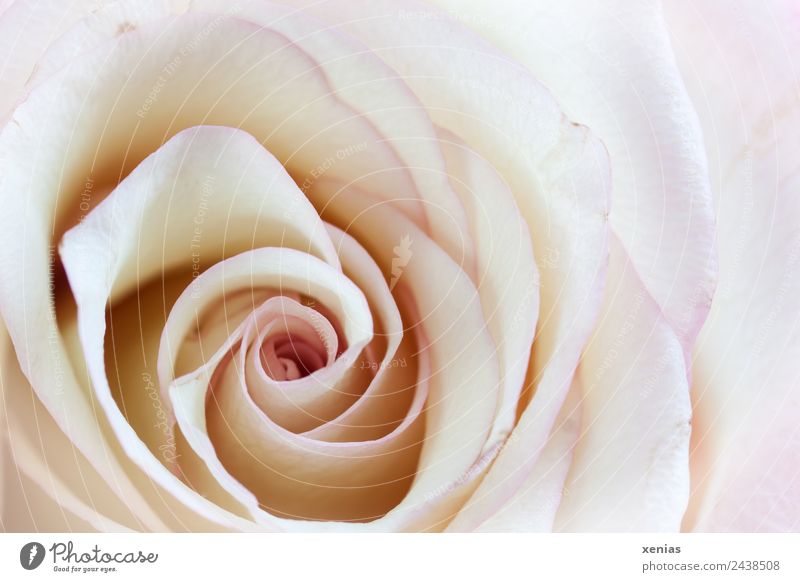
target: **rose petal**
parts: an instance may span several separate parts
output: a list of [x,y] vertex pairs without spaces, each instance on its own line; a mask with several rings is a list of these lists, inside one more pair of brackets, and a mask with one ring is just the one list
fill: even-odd
[[[178,421],[190,443],[226,487],[237,488],[240,480],[273,512],[299,517],[372,515],[374,504],[387,494],[369,482],[380,476],[384,484],[393,488],[401,486],[392,475],[398,471],[406,477],[413,475],[413,466],[400,460],[394,452],[409,455],[407,438],[397,443],[397,436],[413,437],[414,433],[401,426],[391,437],[372,442],[342,444],[317,442],[290,433],[276,425],[248,399],[242,374],[243,360],[235,368],[228,354],[236,342],[241,341],[248,325],[246,321],[240,328],[200,370],[175,382],[170,389]],[[346,303],[334,309],[349,318],[360,312],[368,314],[365,306],[346,304],[361,295],[356,287],[349,288],[338,281],[336,272],[318,260],[282,249],[263,249],[227,260],[202,275],[193,285],[219,289],[220,283],[236,288],[239,271],[249,276],[244,282],[254,285],[265,284],[277,285],[269,279],[280,275],[280,287],[291,289],[319,298],[329,305],[335,306],[334,292]],[[214,388],[213,403],[206,414],[204,402],[213,375]],[[351,337],[349,343],[359,351],[367,341]],[[267,301],[253,316],[260,317],[276,298]],[[208,413],[210,440],[206,435],[206,417]],[[191,296],[193,290],[190,286],[183,296]],[[424,397],[424,392],[417,410],[418,416]],[[217,272],[225,275],[214,282]],[[338,492],[335,503],[329,497]],[[270,259],[271,255],[281,256],[276,260]],[[301,273],[302,279],[291,279]]]
[[[134,31],[139,27],[167,17],[171,15],[174,2],[170,0],[150,0],[135,2],[117,0],[113,2],[104,2],[100,4],[83,3],[83,12],[74,24],[63,30],[63,34],[53,38],[38,60],[27,84],[29,88],[43,81],[62,70],[72,67],[79,68],[83,57],[104,43],[115,42],[123,35]],[[76,16],[80,13],[76,8]]]
[[[20,531],[24,529],[59,532],[68,531],[76,531],[78,526],[73,525],[69,517],[71,515],[80,518],[88,526],[85,531],[114,532],[132,533],[133,530],[107,517],[110,513],[87,503],[73,493],[73,489],[59,477],[52,467],[34,461],[22,462],[16,466],[17,474],[9,478],[10,483],[18,482],[22,494],[25,500],[24,506],[10,504],[11,509],[3,515],[13,522],[15,513],[28,512],[33,528],[24,528],[19,525],[3,524],[7,531]],[[36,459],[42,455],[32,447],[28,447],[26,441],[19,439],[15,448],[15,455]],[[91,479],[91,498],[98,499],[104,490],[104,484],[98,480]],[[59,515],[64,518],[66,526],[53,526],[41,521],[50,517],[58,518]],[[47,438],[58,438],[55,433],[50,433]],[[119,503],[119,499],[109,496],[105,499],[114,499]],[[88,484],[84,480],[84,486],[88,489]],[[45,498],[50,503],[42,503]],[[68,474],[74,474],[71,470]]]
[[[477,528],[477,532],[553,532],[557,511],[565,496],[569,495],[569,491],[566,487],[566,481],[573,458],[573,451],[580,432],[580,387],[577,379],[573,385],[546,446],[533,469],[512,498],[487,520]],[[469,506],[448,526],[448,531],[458,531],[463,516],[469,517]]]
[[[418,445],[422,440],[420,414],[427,391],[419,385],[420,398],[403,423],[386,436],[374,441],[335,443],[314,440],[289,433],[273,425],[258,409],[241,397],[244,393],[238,382],[231,382],[221,377],[214,382],[213,404],[209,408],[209,428],[219,459],[254,492],[265,507],[274,513],[295,518],[354,520],[375,519],[399,502],[416,470]],[[200,386],[192,386],[206,391],[207,382]],[[233,371],[234,366],[229,364],[225,371]]]
[[632,4],[623,0],[600,3],[584,0],[554,0],[531,3],[523,0],[491,4],[445,0],[435,0],[435,4],[446,6],[466,25],[475,29],[516,60],[529,68],[557,97],[569,117],[592,128],[608,149],[613,169],[613,207],[609,220],[649,293],[653,296],[682,342],[688,360],[694,340],[707,315],[716,280],[716,258],[714,246],[714,217],[705,151],[696,114],[683,85],[657,1]]
[[[95,392],[120,442],[132,459],[157,482],[178,496],[185,495],[185,486],[178,482],[143,443],[122,415],[110,393],[103,357],[106,303],[116,295],[122,295],[140,278],[146,280],[170,265],[191,264],[191,234],[197,225],[197,214],[181,213],[173,220],[163,222],[146,219],[167,214],[174,197],[178,204],[208,205],[209,217],[202,222],[202,241],[213,249],[231,249],[252,244],[287,243],[314,250],[338,264],[338,260],[316,214],[285,174],[281,166],[250,137],[240,131],[221,128],[198,128],[178,135],[138,168],[78,226],[67,233],[62,241],[61,254],[77,305],[81,341]],[[197,184],[197,168],[204,168],[204,175],[224,185],[237,180],[238,188],[212,195]],[[278,229],[289,210],[306,216],[300,225]],[[211,219],[212,211],[236,221],[238,227],[229,234],[225,223]],[[197,510],[208,506],[190,495],[186,498]],[[160,254],[158,263],[151,258]],[[265,188],[273,194],[264,196]]]
[[[570,145],[569,147],[575,148],[568,154],[573,157],[574,155],[575,159],[584,160],[588,158],[583,157],[586,151],[590,152],[589,158],[591,154],[596,152],[593,148],[589,147],[584,150],[577,146],[577,144],[567,140]],[[561,127],[557,122],[555,125],[550,127],[556,127],[556,131],[552,132],[544,131],[545,138],[538,144],[547,143],[547,136],[551,137],[560,135]],[[452,475],[450,476],[451,482],[454,477],[457,484],[461,484],[465,481],[472,481],[472,477],[470,475],[469,479],[463,479],[461,475],[457,471]],[[561,373],[571,374],[571,368],[574,368],[574,365],[572,365],[567,361],[566,361],[561,369]],[[131,163],[135,163],[139,159],[136,157],[141,155],[141,149],[134,148],[133,150],[134,152],[130,159]],[[551,176],[555,176],[555,178],[550,178],[550,184],[554,183],[561,179],[561,175],[559,177],[560,169],[556,169]],[[547,350],[552,348],[553,344],[545,342],[543,350],[545,355],[550,355]],[[582,132],[578,131],[574,131],[570,130],[570,132],[574,138],[583,138]],[[536,155],[540,154],[548,151],[548,147],[538,148],[532,148],[536,151]],[[593,275],[587,278],[583,281],[590,281],[594,284],[594,276],[598,271],[590,271]],[[517,180],[517,186],[525,183],[525,178],[520,178],[522,179]],[[479,463],[485,456],[483,456],[473,457],[473,461],[477,458]],[[570,328],[570,324],[566,324],[560,329],[565,330]],[[530,217],[530,205],[526,204],[527,208],[525,209],[528,211],[530,220],[533,220]],[[487,454],[493,450],[490,445],[486,445],[489,449],[486,449]],[[536,173],[529,170],[527,177],[530,178],[531,174],[536,175]],[[544,422],[545,426],[549,421],[547,420],[548,414],[545,414],[545,418]],[[565,214],[571,213],[574,209],[574,207],[569,207],[569,210]],[[554,336],[549,334],[544,335],[549,335],[550,339],[557,338],[558,334]],[[503,154],[499,154],[495,153],[494,155],[502,159]],[[575,337],[580,337],[581,333],[582,332],[578,331]],[[390,262],[384,256],[384,264]],[[453,128],[459,124],[457,123],[449,125]],[[558,281],[558,278],[550,278],[551,283],[553,280]],[[547,362],[550,358],[546,356],[545,361]],[[505,154],[505,147],[499,151],[503,151]],[[600,245],[601,249],[600,253],[602,256],[602,245]],[[580,283],[576,288],[581,289]],[[131,37],[135,37],[138,35],[132,34]],[[592,250],[596,250],[598,248],[595,246]],[[551,292],[556,288],[551,287]],[[442,484],[445,488],[449,485]],[[598,216],[602,214],[602,212],[597,214]],[[563,389],[561,393],[563,397]],[[549,430],[546,426],[545,430]],[[576,150],[581,150],[577,153]],[[560,385],[558,390],[561,390]],[[133,42],[132,40],[127,42]],[[589,167],[588,163],[586,167]],[[567,248],[565,245],[563,248]],[[551,298],[551,304],[552,302],[552,296]],[[430,491],[426,496],[430,494]],[[544,117],[547,118],[546,114]],[[490,422],[486,424],[491,424]],[[591,263],[591,260],[588,262]],[[566,360],[569,360],[567,357]],[[557,410],[557,407],[554,409]]]
[[583,355],[579,370],[582,392],[581,432],[566,485],[569,492],[560,506],[555,526],[561,531],[677,531],[688,499],[688,448],[691,418],[687,376],[682,346],[673,329],[640,280],[632,261],[626,258],[621,242],[613,236],[609,273],[603,312],[597,328]]
[[[363,175],[353,174],[351,179],[359,186],[405,210],[412,204],[415,208],[408,215],[424,228],[456,261],[470,271],[474,258],[473,242],[464,234],[468,231],[465,211],[449,182],[442,154],[439,150],[435,132],[426,110],[402,79],[376,55],[352,37],[333,30],[326,24],[271,2],[244,2],[236,4],[235,15],[281,34],[299,46],[314,60],[321,63],[332,92],[372,125],[385,139],[385,143],[394,150],[398,159],[397,167],[385,166],[375,177],[381,180],[379,187],[371,187]],[[229,13],[228,8],[215,0],[193,0],[190,10],[221,14]],[[411,175],[415,189],[399,189],[395,184],[399,168]],[[313,174],[305,190],[311,187],[316,178]],[[336,155],[337,161],[349,154]]]
[[[165,392],[175,377],[174,366],[175,355],[205,308],[226,291],[235,292],[241,289],[274,287],[314,297],[326,304],[342,324],[348,347],[331,366],[330,373],[319,382],[293,383],[292,389],[284,391],[278,386],[262,386],[258,389],[273,391],[255,398],[256,402],[264,399],[264,407],[278,417],[302,413],[316,420],[321,415],[330,416],[326,409],[332,406],[343,408],[352,401],[347,393],[333,388],[347,376],[347,371],[372,337],[372,320],[366,300],[361,291],[336,270],[313,256],[282,248],[265,248],[238,255],[215,265],[192,282],[173,305],[162,336],[158,362],[160,383]],[[274,297],[259,306],[216,350],[216,354],[207,356],[201,368],[190,373],[210,378],[216,365],[226,356],[235,343],[248,336],[252,318],[257,317],[259,323],[255,330],[263,329],[261,320],[283,314],[298,314],[312,310],[286,298]]]
[[[41,488],[39,484],[25,474],[17,471],[8,481],[5,502],[10,508],[3,516],[2,524],[4,532],[49,532],[62,534],[66,532],[96,532],[97,519],[91,524],[85,518],[87,514],[76,514],[69,506],[68,494],[62,492],[60,498]],[[58,504],[61,500],[67,501],[68,508]],[[14,471],[14,466],[8,463],[8,471]]]
[[528,228],[507,185],[486,160],[471,149],[452,133],[441,131],[440,142],[454,186],[464,203],[477,251],[478,270],[477,275],[478,289],[487,323],[498,350],[502,373],[503,390],[501,391],[490,441],[495,441],[508,435],[516,422],[517,410],[531,355],[539,308],[539,277],[532,248]]
[[[328,226],[332,242],[339,252],[345,274],[362,290],[370,303],[370,309],[376,318],[376,323],[380,322],[386,345],[383,359],[375,363],[376,371],[368,387],[353,405],[337,418],[306,433],[309,438],[339,442],[377,439],[396,428],[419,397],[415,388],[419,374],[415,365],[419,347],[413,342],[415,333],[406,333],[397,305],[378,266],[366,250],[352,237],[337,228]],[[418,322],[418,315],[412,312],[410,319]]]
[[[7,273],[0,303],[25,372],[35,386],[65,385],[71,390],[77,385],[70,370],[63,370],[64,378],[56,382],[57,362],[69,362],[59,344],[48,355],[46,342],[28,341],[27,334],[36,329],[38,334],[54,328],[54,319],[47,297],[48,236],[54,217],[58,217],[56,230],[64,229],[63,222],[79,199],[58,194],[85,180],[91,165],[89,151],[97,145],[108,126],[116,129],[106,135],[119,135],[133,132],[135,120],[100,113],[104,105],[108,112],[121,103],[118,88],[126,85],[136,94],[119,110],[130,111],[134,103],[145,104],[151,81],[164,66],[155,55],[174,53],[203,26],[201,18],[195,18],[183,28],[184,33],[160,38],[175,50],[154,50],[149,61],[140,59],[141,53],[155,48],[142,30],[126,35],[124,41],[91,54],[82,69],[59,75],[38,87],[16,111],[14,119],[4,127],[0,141],[3,167],[3,200],[8,202],[6,217],[17,217],[4,231],[3,260]],[[69,398],[69,418],[77,422],[86,435],[67,432],[97,465],[102,461],[104,442],[86,400]],[[207,61],[198,49],[180,69],[182,75],[201,77],[207,72]],[[127,162],[135,164],[142,155],[144,145],[154,137],[147,128],[159,125],[141,124],[145,138],[139,142],[126,140],[130,146]],[[108,169],[109,162],[121,154],[120,147],[100,147],[94,160],[98,167]],[[45,396],[42,400],[63,426],[67,417],[52,398]],[[6,283],[12,279],[26,285],[26,306],[18,305],[16,289]],[[162,91],[160,104],[176,106],[183,103],[184,91],[179,90],[169,100]],[[63,176],[32,170],[38,162],[49,168],[71,168]],[[137,63],[141,79],[132,78],[121,62]],[[81,110],[82,95],[92,94],[93,111]],[[207,78],[213,87],[229,89],[232,83]],[[105,188],[104,181],[118,172],[113,169],[96,186],[98,194]],[[178,85],[187,79],[179,74],[174,80]],[[100,74],[108,83],[94,84]],[[15,226],[25,224],[25,233],[19,233]],[[182,95],[179,104],[173,99],[178,92]],[[37,151],[37,157],[26,156],[28,151]],[[218,69],[231,74],[233,67]],[[39,264],[39,269],[30,269],[29,264]],[[65,92],[49,91],[62,86]],[[39,135],[47,135],[47,140],[39,141]],[[251,111],[246,105],[237,111]],[[238,24],[234,27],[241,31],[245,26]],[[23,190],[27,196],[17,196]]]
[[[209,29],[215,28],[222,18],[245,19],[294,42],[292,52],[300,51],[324,64],[326,82],[332,83],[336,98],[349,105],[386,137],[381,139],[382,147],[370,144],[371,149],[392,148],[402,163],[386,165],[377,171],[352,173],[362,186],[388,199],[431,228],[433,237],[448,250],[453,258],[466,265],[472,265],[472,242],[463,236],[465,229],[464,213],[443,172],[443,160],[436,147],[434,132],[426,113],[406,86],[377,58],[348,36],[335,34],[306,16],[269,3],[238,3],[234,6],[196,0],[192,2],[158,0],[146,5],[128,0],[121,0],[113,4],[100,7],[70,29],[38,60],[35,81],[47,78],[66,65],[96,48],[172,12],[183,13],[188,10],[217,15]],[[351,156],[361,156],[368,145],[368,141],[352,143],[336,151],[333,157],[320,157],[322,164],[305,170],[304,190],[314,182],[318,174],[331,172],[333,166],[349,165]],[[179,51],[183,56],[208,35],[210,31],[205,29]],[[406,173],[411,175],[416,186],[416,193],[402,187],[408,183]],[[164,69],[170,75],[182,60],[178,57]],[[332,173],[342,176],[336,167]],[[155,86],[160,93],[161,82]],[[291,115],[285,122],[293,123]]]
[[[648,290],[655,298],[681,341],[687,360],[696,335],[706,315],[714,283],[713,226],[705,159],[694,113],[673,60],[664,27],[657,10],[645,4],[632,11],[630,7],[596,6],[581,2],[518,6],[510,4],[471,8],[480,11],[480,18],[470,18],[471,6],[461,3],[452,10],[527,66],[560,97],[570,115],[592,127],[606,143],[614,166],[614,209],[611,215],[612,227],[621,236]],[[640,522],[637,528],[674,528],[676,517],[682,510],[679,486],[661,514],[654,511],[651,523]],[[671,415],[659,417],[667,425],[654,433],[670,435]],[[619,514],[626,515],[637,504],[632,490],[626,510],[619,506]],[[649,470],[645,464],[638,482],[647,483]],[[512,34],[497,34],[500,21],[506,33],[509,26]],[[532,37],[533,42],[515,43]],[[587,100],[587,92],[598,97]],[[647,51],[630,46],[647,46]],[[572,495],[566,505],[577,499]],[[680,444],[679,430],[675,437]]]
[[718,218],[721,278],[708,321],[697,343],[693,373],[692,497],[683,528],[698,531],[797,531],[800,527],[800,446],[798,381],[800,292],[798,221],[800,217],[799,179],[797,153],[800,148],[800,75],[796,60],[800,42],[800,13],[796,2],[782,0],[761,5],[707,0],[664,5],[682,72],[705,133]]
[[[527,386],[522,403],[526,404],[535,388],[535,401],[528,405],[515,431],[519,434],[499,456],[486,487],[497,498],[482,510],[485,518],[510,497],[532,468],[549,434],[571,382],[577,362],[599,309],[607,251],[605,239],[609,189],[608,157],[602,145],[585,129],[565,120],[552,97],[533,78],[480,39],[452,23],[428,5],[408,1],[399,5],[378,0],[367,5],[337,1],[320,3],[297,0],[291,3],[327,21],[332,27],[352,33],[381,55],[406,81],[429,110],[434,123],[456,134],[505,176],[531,232],[534,250],[540,254],[541,295],[539,327]],[[452,503],[470,492],[490,464],[483,456],[476,462],[480,470],[467,473],[445,488]],[[428,517],[445,521],[454,515],[431,511]],[[484,454],[492,459],[498,452],[491,444]],[[412,15],[420,11],[433,17],[416,20]]]
[[[170,400],[161,396],[156,366],[160,339],[166,318],[165,310],[185,287],[187,278],[171,277],[164,280],[145,285],[136,293],[110,306],[107,312],[108,330],[104,339],[104,363],[113,400],[140,442],[133,440],[130,446],[141,450],[138,456],[151,457],[185,481],[187,485],[221,508],[242,519],[251,517],[245,508],[218,486],[212,474],[205,471],[203,463],[181,447],[186,437],[172,427]],[[161,476],[149,476],[154,484]]]
[[[107,483],[59,428],[38,400],[31,395],[30,388],[20,370],[13,351],[8,351],[0,365],[2,376],[3,399],[7,407],[15,412],[9,417],[8,446],[14,468],[8,477],[18,481],[24,475],[36,484],[35,490],[42,489],[70,513],[83,516],[99,530],[151,527],[165,529],[165,525],[155,517],[148,507],[140,505],[136,497],[122,497],[119,492],[123,489],[118,479]],[[45,509],[34,504],[27,504],[25,511],[35,521],[46,520]]]
[[53,41],[88,12],[95,3],[91,0],[45,0],[36,2],[8,2],[0,11],[0,61],[3,65],[0,69],[0,120],[4,120],[22,96],[25,85],[34,70],[37,63]]
[[[270,73],[277,76],[276,86],[287,73],[262,62],[241,79],[237,67],[221,63],[209,70],[210,55],[223,53],[228,61],[251,57],[257,61],[270,45],[277,51],[288,50],[284,41],[243,22],[226,22],[213,27],[214,37],[198,44],[192,41],[212,19],[199,16],[175,21],[170,35],[160,35],[165,23],[124,34],[118,42],[86,54],[81,68],[59,73],[38,86],[17,109],[13,121],[5,126],[0,142],[8,216],[16,216],[14,224],[27,226],[24,235],[18,237],[12,225],[5,229],[3,259],[8,279],[26,282],[27,307],[16,308],[16,289],[3,288],[2,308],[26,372],[34,386],[52,385],[53,365],[30,367],[30,354],[21,346],[33,346],[34,354],[45,348],[42,342],[25,342],[26,329],[49,330],[46,286],[47,236],[54,217],[57,233],[69,225],[79,200],[77,196],[58,196],[58,192],[79,192],[92,166],[103,170],[94,183],[98,195],[159,144],[165,118],[176,122],[175,131],[214,110],[211,121],[248,127],[267,138],[296,170],[316,163],[337,148],[367,141],[368,147],[361,155],[348,157],[328,173],[339,176],[370,175],[371,169],[392,166],[392,153],[376,141],[378,135],[356,119],[336,124],[347,108],[325,101],[304,110],[296,95],[310,95],[310,81],[303,73],[312,74],[322,95],[329,94],[317,69],[303,54],[281,55],[282,64],[295,67],[297,81],[259,102],[257,108],[242,102],[243,96],[262,96],[257,88],[269,83]],[[165,66],[164,55],[181,56],[181,66],[170,70],[168,88],[158,84],[157,98],[149,98]],[[33,171],[30,166],[38,163],[51,168],[70,168],[61,176]],[[96,435],[79,438],[81,448],[99,447],[104,440]],[[249,38],[234,51],[216,51],[221,41],[226,46],[235,38]],[[306,143],[302,151],[281,149],[280,143]],[[327,128],[325,134],[311,141],[304,137],[319,127]],[[38,257],[39,270],[25,274],[32,257]],[[300,107],[307,114],[301,119],[290,115]],[[185,102],[186,93],[206,102]],[[141,108],[141,117],[134,119],[127,112]],[[50,413],[57,414],[55,404],[45,398]],[[37,158],[25,157],[24,151],[37,151]],[[118,148],[109,135],[129,146]],[[93,103],[91,111],[81,107],[87,100]],[[100,458],[100,450],[89,455]],[[25,190],[25,197],[15,195]]]
[[[206,434],[206,417],[204,404],[210,375],[224,358],[236,337],[232,337],[203,368],[200,372],[179,380],[171,393],[174,400],[179,421],[192,446],[205,461],[221,483],[241,500],[246,500],[249,494],[244,491],[238,481],[220,463],[220,455],[235,472],[241,473],[232,462],[231,454],[226,454],[218,448],[223,442],[218,435],[213,444]],[[322,444],[316,445],[306,437],[299,439],[274,426],[265,432],[264,428],[272,422],[251,403],[239,400],[234,406],[235,413],[233,417],[236,423],[249,416],[254,419],[255,424],[247,429],[240,438],[250,439],[255,438],[259,447],[265,447],[267,442],[274,441],[272,434],[276,431],[284,436],[265,449],[267,464],[282,463],[283,471],[297,473],[297,469],[313,470],[314,463],[325,460],[317,454],[312,454],[315,448],[329,456],[337,453],[335,446]],[[315,273],[302,268],[289,269],[287,261],[260,260],[254,263],[245,255],[227,261],[205,272],[192,286],[204,285],[214,277],[216,271],[225,278],[218,278],[216,288],[220,290],[219,284],[225,283],[225,288],[235,290],[237,268],[235,262],[241,263],[246,269],[242,272],[249,276],[243,282],[249,284],[259,284],[258,270],[271,265],[283,265],[285,270],[304,273],[303,281],[314,281],[313,285],[318,285],[326,279],[319,273]],[[362,443],[361,449],[371,451],[366,458],[373,462],[366,463],[369,471],[348,469],[348,460],[340,455],[366,454],[355,449],[355,442],[345,445],[332,467],[325,468],[321,472],[323,478],[330,479],[341,473],[352,473],[356,479],[362,480],[376,471],[374,465],[378,466],[377,474],[385,476],[387,462],[402,467],[392,456],[382,459],[377,450],[377,445],[387,445],[400,446],[402,451],[403,442],[392,444],[397,440],[396,436],[410,433],[400,426],[390,440],[384,439],[374,443]],[[244,472],[248,482],[253,483],[257,490],[262,490],[276,480],[268,475],[264,475],[250,462]],[[271,523],[273,527],[298,529],[303,524],[296,522],[290,522],[269,516],[260,511],[253,499],[250,503],[252,514],[259,519]],[[417,412],[410,412],[410,421],[419,415],[427,392],[423,387],[419,387],[414,407]],[[357,305],[334,310],[342,314],[364,312],[364,308]],[[366,506],[367,494],[356,490],[357,503],[361,512]],[[326,296],[318,289],[306,288],[307,282],[302,284],[303,292],[317,296]],[[301,507],[306,512],[316,510],[312,503],[300,497]],[[269,253],[286,255],[287,251],[275,249],[266,249],[253,252],[257,254]],[[302,485],[293,482],[291,497],[298,498],[298,492],[302,492]],[[281,281],[281,288],[291,289],[297,285],[284,277]],[[204,293],[196,294],[191,287],[184,293],[185,297],[202,297]],[[294,448],[292,452],[279,455],[280,449],[285,449],[288,444]],[[235,385],[231,385],[232,396],[240,392]],[[349,253],[344,253],[342,258],[350,263]],[[266,499],[269,507],[269,499],[275,499],[275,491]],[[359,339],[350,337],[355,345],[359,343]],[[280,459],[285,457],[289,462],[288,466]],[[176,329],[173,325],[168,327],[171,331]],[[327,302],[333,305],[329,296]],[[342,511],[341,503],[337,510]]]
[[[418,325],[424,334],[426,343],[420,347],[431,359],[430,394],[426,408],[426,439],[416,480],[404,503],[414,503],[458,478],[488,449],[495,444],[488,441],[500,389],[497,350],[487,328],[476,288],[466,273],[412,223],[386,204],[376,204],[372,197],[352,187],[341,187],[329,180],[321,180],[309,195],[312,200],[333,191],[336,202],[322,216],[334,223],[347,225],[347,231],[364,244],[378,264],[389,268],[398,251],[384,242],[408,240],[414,250],[404,263],[400,283],[409,294],[419,313]],[[380,231],[374,228],[375,223],[381,225]]]

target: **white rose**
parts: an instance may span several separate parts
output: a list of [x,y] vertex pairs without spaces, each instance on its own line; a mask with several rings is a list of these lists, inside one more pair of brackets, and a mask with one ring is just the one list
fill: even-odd
[[799,87],[791,49],[798,46],[797,12],[788,1],[765,7],[711,0],[662,6],[657,2],[470,2],[238,1],[16,2],[0,4],[0,238],[0,308],[10,338],[2,359],[5,452],[3,526],[9,530],[288,531],[453,531],[786,530],[797,526],[797,394],[792,366],[800,347],[795,326],[798,311],[796,163]]

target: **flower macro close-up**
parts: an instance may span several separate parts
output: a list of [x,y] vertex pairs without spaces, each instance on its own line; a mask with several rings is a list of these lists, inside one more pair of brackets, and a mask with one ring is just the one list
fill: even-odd
[[0,0],[0,532],[797,532],[800,527],[800,6],[796,0],[274,0]]

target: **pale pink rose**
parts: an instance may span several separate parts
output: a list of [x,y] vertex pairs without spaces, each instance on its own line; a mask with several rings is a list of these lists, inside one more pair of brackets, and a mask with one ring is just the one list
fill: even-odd
[[716,0],[691,2],[481,1],[223,0],[0,1],[0,308],[8,334],[2,338],[2,527],[14,531],[558,531],[797,530],[800,517],[800,446],[796,362],[800,356],[800,255],[797,153],[800,148],[800,71],[792,59],[800,45],[800,9],[789,0],[762,5]]

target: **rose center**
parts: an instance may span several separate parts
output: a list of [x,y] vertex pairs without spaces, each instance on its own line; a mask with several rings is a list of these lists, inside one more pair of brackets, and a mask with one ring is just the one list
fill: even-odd
[[276,380],[294,380],[305,377],[325,366],[325,356],[324,346],[315,344],[322,343],[310,341],[305,337],[298,337],[291,334],[282,334],[265,339],[260,348],[260,354],[262,365],[269,376]]
[[334,328],[326,316],[312,309],[301,306],[292,300],[282,300],[276,305],[274,299],[267,302],[274,306],[265,313],[266,317],[256,317],[253,322],[256,334],[250,348],[257,354],[258,365],[266,377],[279,382],[298,380],[306,377],[332,364],[336,358],[339,339]]

